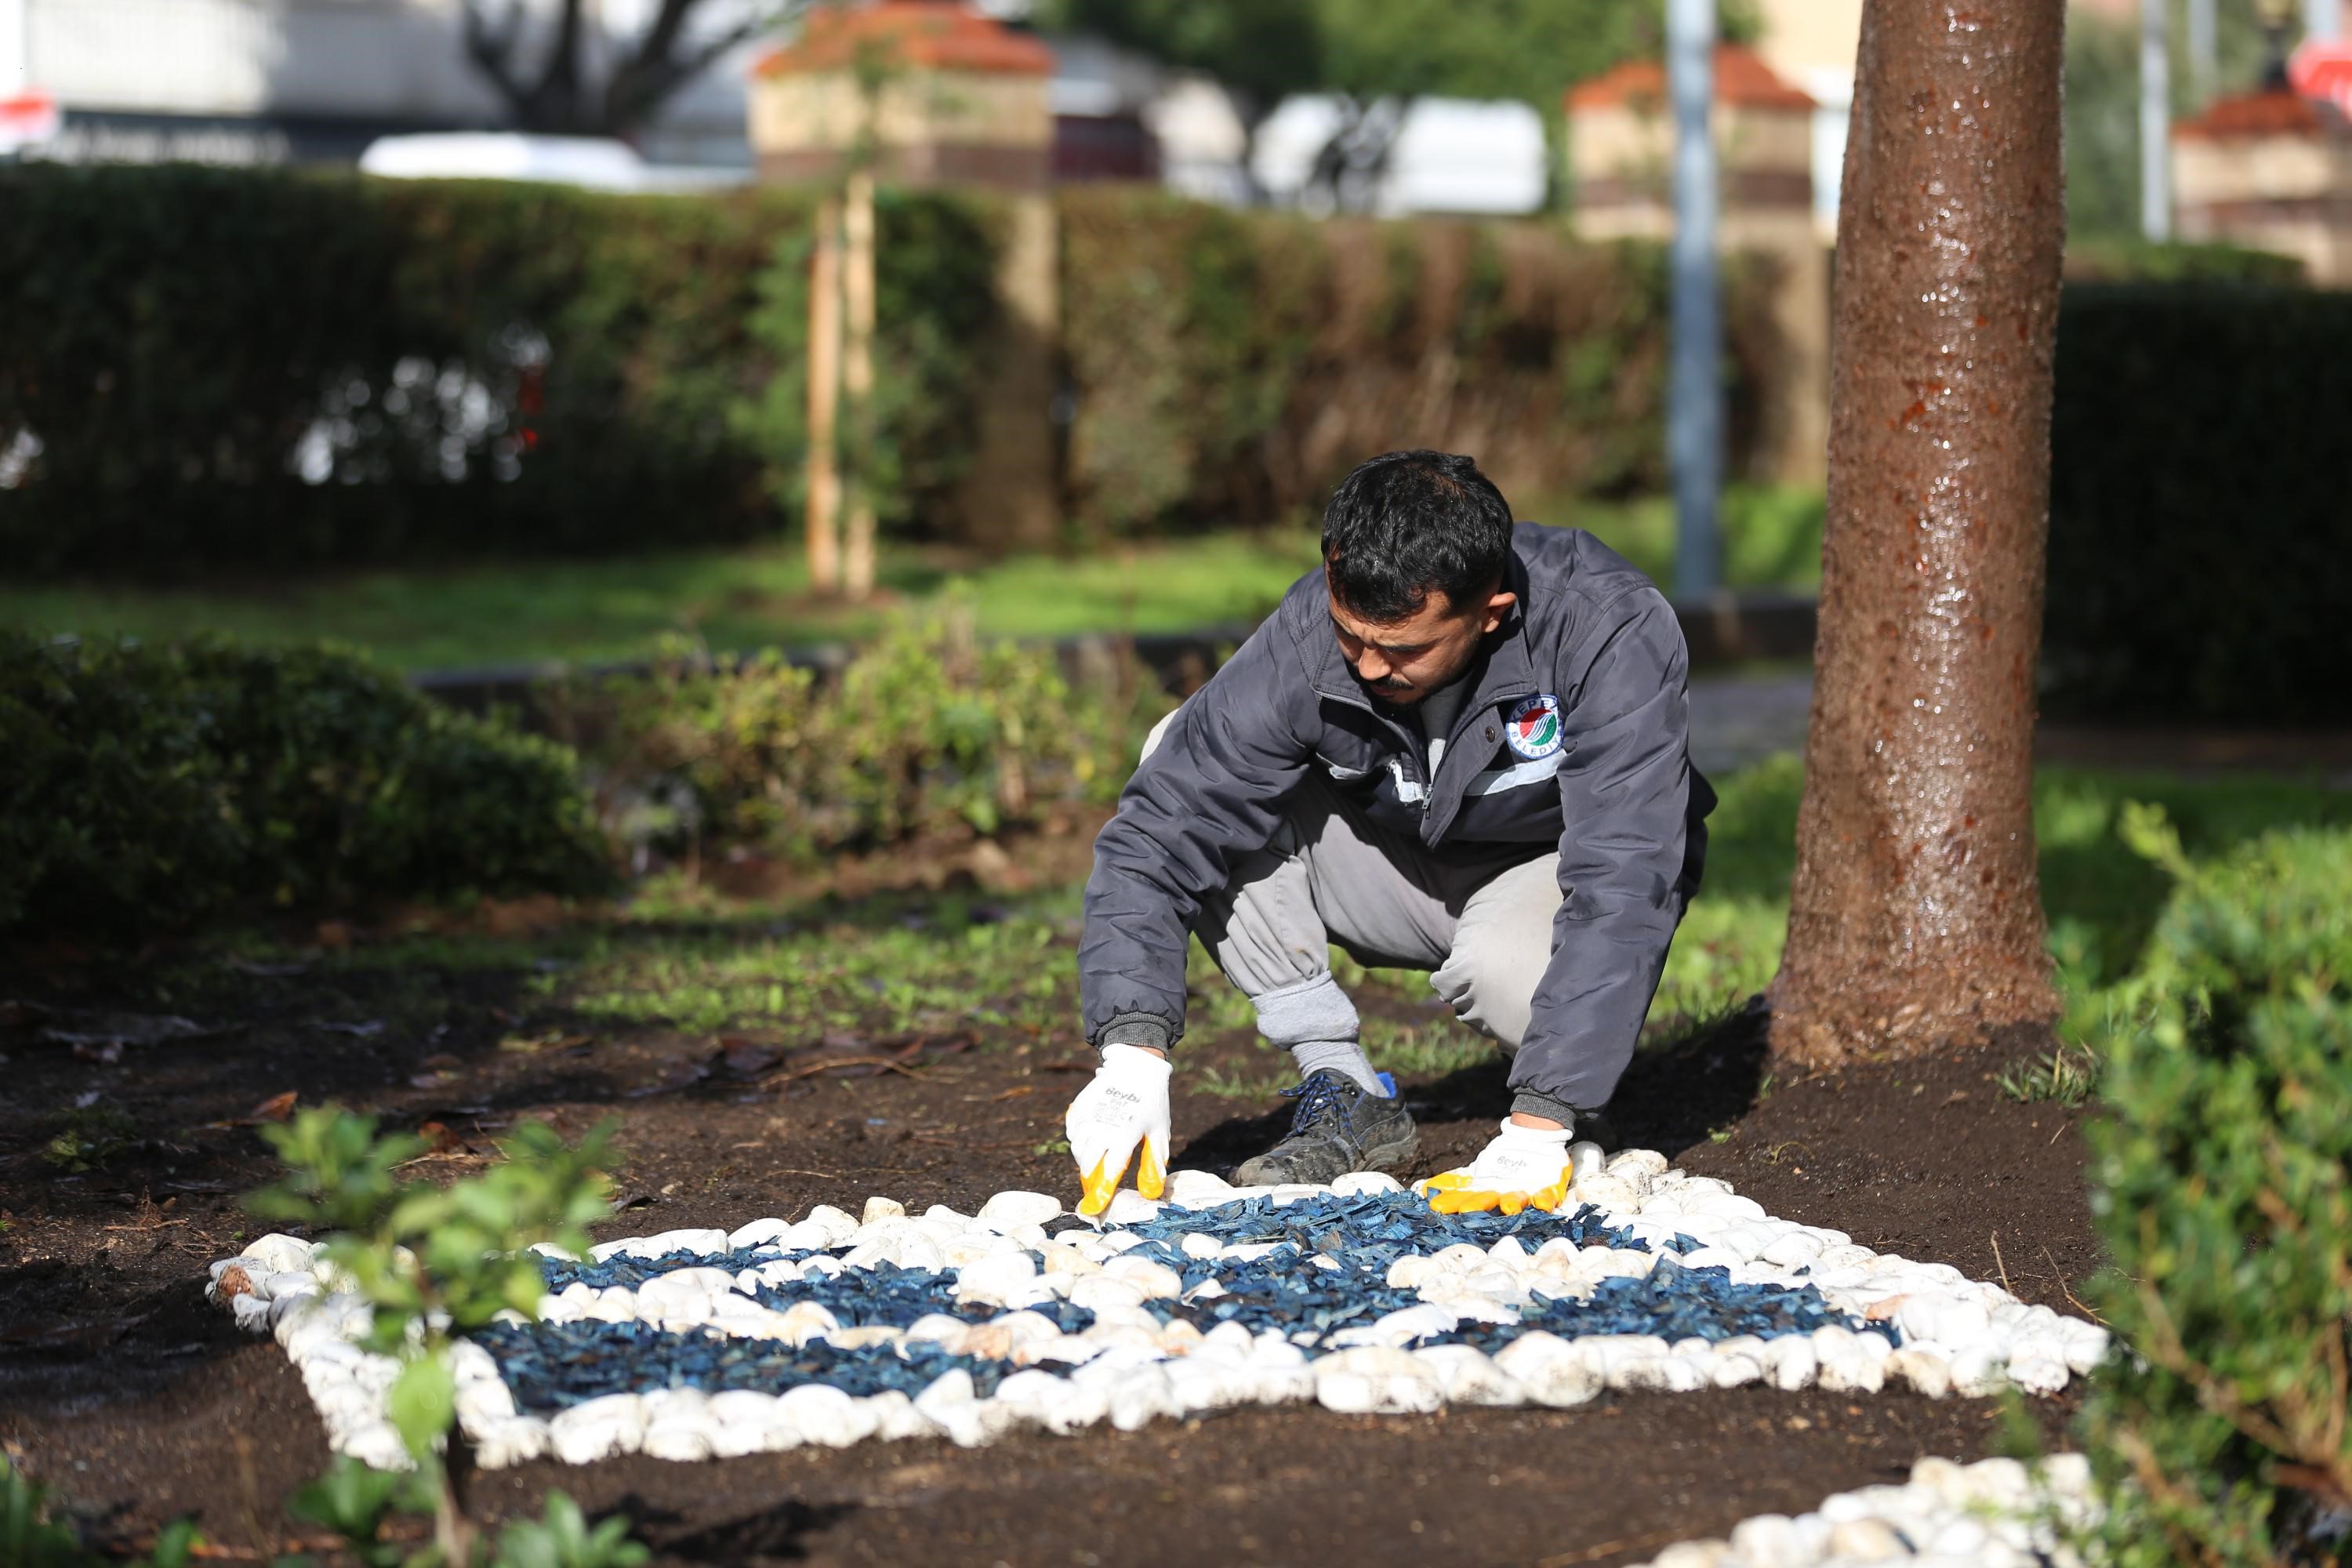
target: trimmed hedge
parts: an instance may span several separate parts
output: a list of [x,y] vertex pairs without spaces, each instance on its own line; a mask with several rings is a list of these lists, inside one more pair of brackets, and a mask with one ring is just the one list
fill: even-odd
[[0,633],[0,931],[39,937],[61,933],[123,934],[172,929],[240,907],[329,907],[362,900],[535,892],[589,893],[610,885],[611,869],[566,748],[447,710],[360,657],[324,647],[254,649],[215,637],[171,649],[46,640]]
[[2142,809],[2127,819],[2127,835],[2180,880],[2156,933],[2137,1024],[2105,1041],[2105,1117],[2093,1125],[2095,1216],[2112,1262],[2093,1293],[2126,1350],[2104,1366],[2084,1415],[2084,1434],[2109,1504],[2097,1556],[2119,1568],[2341,1561],[2340,1524],[2328,1523],[2352,1483],[2347,1387],[2352,1288],[2352,832],[2308,830],[2265,835],[2215,868],[2192,866],[2159,815]]
[[2352,602],[2352,479],[2345,466],[2345,419],[2352,405],[2352,294],[2206,284],[2077,285],[2065,291],[2058,332],[2045,654],[2046,710],[2106,719],[2245,725],[2341,722],[2352,718],[2352,684],[2342,679],[2345,606]]
[[[156,576],[242,565],[273,569],[743,541],[784,526],[773,499],[797,465],[798,365],[811,202],[793,191],[630,198],[504,182],[384,182],[352,176],[205,169],[21,166],[0,176],[0,486],[7,485],[10,443],[29,429],[40,448],[0,496],[0,548],[19,570]],[[968,338],[991,310],[989,243],[964,203],[906,196],[882,225],[883,376],[940,339]],[[901,430],[925,449],[915,498],[936,495],[970,440],[954,367],[929,374]]]
[[[0,549],[19,571],[146,577],[734,542],[797,532],[811,196],[794,191],[631,198],[500,182],[381,182],[354,176],[202,168],[0,168]],[[1334,223],[1226,211],[1154,193],[1095,187],[1061,195],[1071,530],[1082,538],[1198,522],[1268,521],[1308,503],[1365,451],[1410,441],[1475,450],[1517,492],[1629,492],[1661,484],[1665,279],[1655,246],[1579,246],[1553,224]],[[985,197],[886,193],[880,220],[877,492],[887,521],[987,542],[986,499],[962,493],[1002,316],[992,288],[1002,210]],[[1754,370],[1772,351],[1761,264],[1737,268],[1728,309],[1734,473],[1759,421]]]
[[[1174,522],[1263,520],[1319,504],[1329,486],[1366,454],[1406,444],[1474,452],[1508,494],[1652,492],[1663,487],[1667,283],[1663,250],[1651,244],[1580,245],[1550,225],[1329,220],[1231,211],[1148,190],[1097,185],[1062,194],[1064,342],[1076,395],[1066,476],[1074,523],[1094,532],[1128,532]],[[1736,264],[1727,291],[1730,473],[1751,468],[1763,363],[1773,349],[1764,263]]]

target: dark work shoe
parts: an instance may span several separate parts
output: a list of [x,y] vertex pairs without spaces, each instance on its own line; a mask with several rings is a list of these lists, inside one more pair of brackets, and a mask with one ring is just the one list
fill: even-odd
[[1327,1184],[1350,1172],[1399,1172],[1407,1166],[1417,1150],[1418,1131],[1400,1096],[1380,1097],[1337,1069],[1323,1068],[1311,1073],[1299,1086],[1281,1092],[1298,1100],[1290,1131],[1276,1147],[1237,1167],[1233,1179],[1239,1185],[1265,1185],[1289,1183]]

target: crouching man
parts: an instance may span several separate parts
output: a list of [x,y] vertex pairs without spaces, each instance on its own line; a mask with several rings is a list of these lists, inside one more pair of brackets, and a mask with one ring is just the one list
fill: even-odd
[[1513,1055],[1510,1115],[1471,1166],[1432,1178],[1433,1200],[1449,1209],[1557,1205],[1568,1184],[1568,1145],[1578,1121],[1607,1104],[1630,1058],[1680,917],[1700,878],[1711,789],[1687,760],[1686,647],[1669,604],[1640,572],[1584,531],[1516,524],[1506,500],[1467,456],[1403,450],[1371,458],[1342,481],[1323,516],[1322,559],[1206,686],[1160,725],[1095,848],[1080,957],[1085,1026],[1100,1065],[1066,1118],[1082,1183],[1081,1213],[1102,1213],[1134,1156],[1141,1194],[1161,1194],[1170,1134],[1170,1053],[1183,1034],[1187,941],[1193,933],[1254,1005],[1261,1035],[1292,1053],[1302,1074],[1289,1134],[1234,1173],[1239,1184],[1328,1183],[1349,1171],[1403,1172],[1418,1146],[1414,1122],[1363,1055],[1357,1012],[1328,968],[1331,942],[1369,965],[1422,969],[1461,1019]]

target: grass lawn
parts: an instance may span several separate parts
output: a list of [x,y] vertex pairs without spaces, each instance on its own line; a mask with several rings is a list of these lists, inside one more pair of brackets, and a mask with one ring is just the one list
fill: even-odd
[[[1285,527],[976,564],[942,550],[895,549],[883,561],[884,604],[854,607],[809,600],[800,553],[787,545],[647,553],[628,559],[492,564],[437,571],[390,570],[261,584],[147,588],[99,584],[0,584],[0,626],[163,641],[210,629],[263,640],[329,638],[360,646],[406,669],[617,660],[649,655],[666,635],[688,634],[718,651],[858,639],[873,631],[889,602],[929,596],[961,581],[974,597],[982,632],[1014,637],[1052,637],[1089,631],[1173,632],[1262,616],[1315,560],[1314,531],[1304,521]],[[1726,500],[1726,578],[1736,585],[1810,586],[1818,577],[1820,496],[1803,491],[1740,490]],[[1531,516],[1587,525],[1663,582],[1671,572],[1674,525],[1670,501],[1552,503],[1538,498],[1525,509]]]
[[[845,905],[751,906],[656,880],[608,919],[579,921],[531,941],[426,935],[365,944],[345,954],[302,954],[316,964],[414,980],[413,1018],[392,1002],[391,1024],[425,1030],[445,1007],[446,977],[458,971],[504,971],[523,997],[596,1030],[661,1028],[715,1037],[739,1031],[777,1031],[791,1038],[839,1030],[878,1038],[983,1024],[1064,1053],[1076,1049],[1078,889],[1067,886],[1013,900],[891,898]],[[2169,889],[2167,874],[2130,851],[2115,832],[2123,803],[2142,800],[2164,806],[2192,860],[2207,860],[2266,830],[2300,825],[2352,828],[2352,793],[2268,778],[2205,780],[2052,767],[2036,780],[2042,885],[2062,985],[2077,1015],[2134,970]],[[1654,1042],[1738,1005],[1772,978],[1784,939],[1801,773],[1796,759],[1783,756],[1719,781],[1723,803],[1713,823],[1707,882],[1677,937],[1647,1032]],[[1364,968],[1334,952],[1337,973],[1365,1005],[1367,1049],[1378,1065],[1406,1074],[1442,1073],[1482,1058],[1489,1047],[1434,1005],[1423,974]],[[1191,956],[1192,1033],[1205,1038],[1250,1028],[1254,1015],[1196,944]],[[1262,1069],[1213,1071],[1201,1089],[1236,1099],[1265,1099],[1288,1079],[1270,1055]],[[236,983],[216,962],[205,964],[204,989]],[[247,946],[247,959],[292,956],[267,946]],[[373,1015],[386,1018],[387,996],[372,984]]]

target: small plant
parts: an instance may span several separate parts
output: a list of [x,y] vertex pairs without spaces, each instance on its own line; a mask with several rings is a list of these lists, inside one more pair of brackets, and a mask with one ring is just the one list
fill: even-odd
[[[290,1173],[247,1201],[253,1213],[328,1231],[323,1255],[374,1309],[366,1347],[397,1356],[403,1364],[388,1393],[388,1415],[417,1465],[418,1481],[431,1498],[438,1561],[457,1568],[474,1563],[478,1532],[466,1508],[470,1454],[456,1418],[457,1388],[450,1352],[454,1337],[487,1325],[506,1310],[535,1315],[545,1284],[532,1245],[545,1241],[573,1254],[588,1250],[587,1223],[610,1212],[610,1183],[600,1172],[610,1147],[609,1123],[572,1147],[544,1123],[524,1121],[499,1147],[504,1159],[480,1174],[444,1187],[400,1176],[400,1167],[426,1150],[424,1140],[409,1134],[379,1135],[374,1119],[324,1106],[299,1112],[289,1123],[261,1130]],[[396,1480],[377,1480],[344,1466],[299,1495],[299,1508],[346,1535],[367,1562],[384,1561],[375,1530],[385,1513],[415,1492]]]
[[2069,1107],[2080,1106],[2097,1090],[2103,1063],[2096,1050],[2087,1044],[2066,1042],[2032,1061],[2007,1068],[1998,1078],[1998,1087],[2006,1096],[2022,1102],[2053,1102]]
[[[71,1529],[48,1518],[45,1489],[16,1468],[5,1456],[0,1456],[0,1568],[94,1568],[102,1563],[121,1563],[123,1560],[88,1550]],[[205,1542],[191,1521],[182,1519],[163,1527],[151,1552],[131,1561],[131,1568],[188,1568]]]
[[136,1126],[121,1110],[110,1106],[68,1110],[51,1120],[56,1131],[43,1148],[43,1160],[53,1167],[67,1173],[79,1173],[100,1168],[128,1145]]

